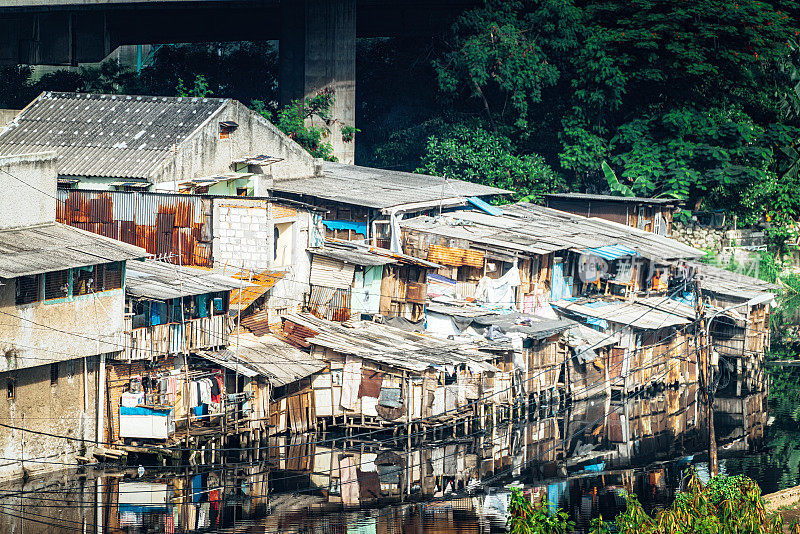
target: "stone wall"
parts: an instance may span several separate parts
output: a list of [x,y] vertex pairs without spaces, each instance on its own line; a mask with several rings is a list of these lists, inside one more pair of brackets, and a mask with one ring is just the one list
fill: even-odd
[[751,247],[756,247],[764,245],[764,232],[752,229],[727,229],[702,226],[695,223],[688,224],[674,223],[671,237],[683,243],[701,250],[713,252],[717,254],[722,253],[725,248],[735,248],[744,246]]
[[727,245],[726,230],[702,226],[695,224],[690,224],[674,223],[671,237],[676,240],[687,245],[706,251],[721,252],[723,247]]

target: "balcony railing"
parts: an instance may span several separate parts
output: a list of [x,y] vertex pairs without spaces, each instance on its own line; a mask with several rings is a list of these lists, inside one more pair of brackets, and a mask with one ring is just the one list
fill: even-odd
[[228,315],[219,315],[217,316],[188,320],[183,323],[177,323],[147,326],[138,328],[132,328],[132,317],[125,317],[126,337],[124,358],[129,360],[150,359],[158,356],[189,352],[228,345],[229,330]]

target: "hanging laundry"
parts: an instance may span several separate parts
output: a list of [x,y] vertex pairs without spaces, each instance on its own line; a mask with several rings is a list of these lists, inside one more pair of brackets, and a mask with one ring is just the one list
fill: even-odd
[[344,409],[351,410],[355,410],[358,398],[358,393],[362,375],[361,367],[363,362],[359,359],[348,357],[343,370],[342,387],[342,391],[340,404]]
[[348,456],[340,460],[340,475],[342,503],[346,506],[359,505],[359,491],[357,471],[355,459],[353,456]]
[[211,381],[211,402],[220,402],[220,397],[222,389],[221,384],[221,380],[219,375],[215,375]]
[[377,398],[383,381],[383,373],[375,370],[363,368],[361,382],[358,396],[361,397],[367,396]]
[[200,395],[199,400],[201,404],[210,404],[212,400],[211,395],[212,384],[210,379],[204,378],[199,381],[200,389]]

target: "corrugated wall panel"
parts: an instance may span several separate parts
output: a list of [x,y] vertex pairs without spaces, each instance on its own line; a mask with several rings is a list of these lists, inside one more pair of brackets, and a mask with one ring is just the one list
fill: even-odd
[[354,265],[350,264],[346,264],[340,261],[318,255],[314,255],[311,268],[310,281],[311,285],[321,286],[329,288],[348,289],[352,287],[354,276]]
[[202,196],[178,195],[115,191],[58,190],[57,221],[139,246],[153,254],[166,256],[169,261],[186,265],[212,267],[211,236],[204,236],[202,230],[207,225]]

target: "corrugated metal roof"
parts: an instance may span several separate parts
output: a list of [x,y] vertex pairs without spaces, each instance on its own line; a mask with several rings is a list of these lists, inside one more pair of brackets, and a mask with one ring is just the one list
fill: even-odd
[[416,265],[436,269],[441,268],[442,265],[401,253],[390,252],[390,250],[353,241],[326,239],[323,247],[317,248],[311,248],[307,250],[313,254],[335,259],[348,263],[365,266],[393,264],[395,263]]
[[599,319],[640,329],[654,330],[683,325],[691,323],[695,316],[694,308],[665,297],[654,297],[649,299],[643,299],[633,302],[614,300],[607,301],[599,300],[583,299],[574,302],[565,300],[550,302],[553,306],[563,313],[572,314]]
[[396,263],[394,259],[369,253],[369,251],[363,251],[355,249],[350,249],[340,248],[326,244],[324,247],[308,249],[312,254],[355,265],[364,266],[377,266]]
[[250,287],[254,285],[246,282],[205,270],[152,260],[128,262],[126,272],[126,293],[134,297],[142,297],[159,300],[165,300],[193,295],[200,295],[220,291],[228,291],[245,286]]
[[254,275],[233,273],[232,277],[244,279],[252,283],[248,287],[244,287],[241,291],[241,296],[239,289],[235,289],[230,295],[229,314],[236,315],[240,310],[243,312],[257,300],[278,283],[286,275],[286,271],[272,271],[266,270]]
[[764,293],[770,293],[775,294],[781,291],[780,286],[755,278],[710,265],[696,262],[689,262],[688,265],[695,267],[701,276],[701,290],[715,293],[736,299],[747,300],[754,298]]
[[573,193],[560,193],[556,194],[546,194],[544,198],[555,198],[602,201],[637,203],[643,203],[665,205],[677,205],[678,201],[674,199],[666,198],[636,197],[627,197],[599,194]]
[[14,229],[0,230],[0,277],[9,278],[60,270],[69,268],[142,258],[148,255],[144,249],[62,224],[55,223]]
[[58,167],[60,175],[132,178],[148,178],[171,154],[172,145],[180,143],[226,103],[228,99],[165,97],[44,92],[0,134],[0,155],[54,150],[59,154]]
[[324,162],[323,167],[323,175],[300,179],[276,181],[271,189],[275,192],[314,197],[354,205],[386,210],[394,207],[422,202],[437,202],[444,199],[446,205],[450,205],[454,199],[464,205],[469,197],[475,197],[506,194],[510,191],[459,180],[452,180],[434,176],[336,163]]
[[502,216],[494,216],[475,211],[461,211],[437,217],[422,216],[401,221],[401,228],[463,240],[473,243],[473,248],[492,249],[504,249],[508,251],[531,254],[544,254],[561,250],[571,250],[579,252],[589,248],[612,246],[624,247],[652,260],[667,262],[677,259],[698,258],[703,256],[704,252],[666,237],[598,218],[589,218],[528,203],[518,203],[504,206]]
[[[229,349],[216,351],[203,351],[201,355],[228,368],[234,369],[248,377],[259,375],[266,377],[273,386],[279,387],[307,377],[325,368],[326,363],[313,357],[270,334],[259,337],[249,333],[241,333],[237,339],[235,335],[230,336]],[[236,355],[238,349],[238,359]]]
[[386,325],[364,321],[352,321],[346,324],[337,323],[318,318],[308,313],[297,313],[286,315],[285,320],[301,326],[318,334],[305,340],[309,343],[328,348],[341,354],[352,355],[399,368],[420,372],[432,366],[452,365],[462,363],[477,362],[481,363],[493,358],[491,354],[477,350],[475,347],[406,331]]
[[610,261],[629,256],[636,256],[640,255],[634,250],[620,245],[609,245],[607,246],[592,248],[588,248],[583,251],[584,254],[589,254],[597,256]]

